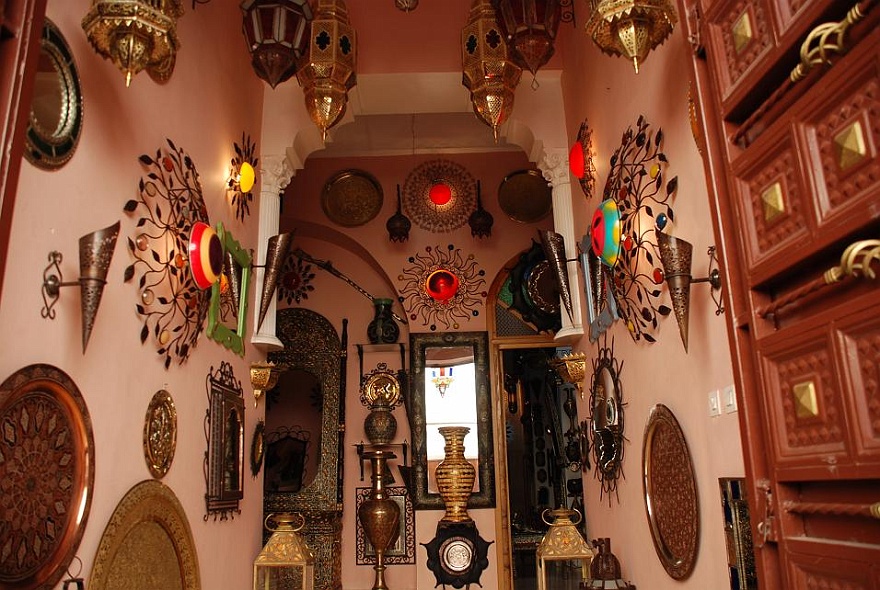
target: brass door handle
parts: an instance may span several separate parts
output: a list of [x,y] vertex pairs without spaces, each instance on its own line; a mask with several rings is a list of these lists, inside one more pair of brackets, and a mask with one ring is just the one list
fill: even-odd
[[814,66],[825,64],[831,65],[831,54],[840,54],[846,51],[845,41],[846,35],[850,27],[864,18],[876,0],[863,0],[852,7],[843,20],[836,22],[828,22],[817,25],[807,36],[801,46],[800,53],[800,62],[790,73],[791,82],[797,82],[805,77]]
[[880,261],[880,239],[869,239],[855,242],[846,248],[842,255],[840,264],[825,271],[822,276],[764,306],[760,307],[756,310],[757,315],[762,318],[776,314],[781,309],[811,294],[824,288],[842,282],[846,277],[876,279],[876,273],[871,266],[875,261]]

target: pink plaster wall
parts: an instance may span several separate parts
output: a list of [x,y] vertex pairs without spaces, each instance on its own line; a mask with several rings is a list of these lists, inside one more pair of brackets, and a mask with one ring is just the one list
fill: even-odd
[[[88,522],[77,555],[82,561],[86,585],[103,531],[118,502],[133,485],[151,477],[145,463],[142,440],[147,404],[156,391],[164,388],[172,394],[178,413],[177,450],[169,472],[162,481],[179,497],[193,533],[204,588],[247,588],[252,586],[252,562],[261,546],[262,479],[253,479],[246,467],[242,513],[233,520],[205,522],[203,457],[207,447],[202,423],[208,406],[204,381],[209,369],[230,361],[245,390],[245,436],[247,448],[261,409],[254,412],[246,368],[262,355],[248,343],[244,360],[203,336],[186,364],[165,369],[151,342],[141,346],[136,285],[123,283],[123,269],[132,262],[125,243],[134,232],[136,220],[122,211],[124,203],[137,195],[138,180],[145,174],[137,156],[163,147],[167,136],[190,154],[197,167],[212,224],[221,221],[246,248],[256,248],[257,222],[255,206],[244,224],[233,217],[224,187],[234,143],[245,130],[260,145],[262,85],[253,74],[241,34],[238,2],[215,1],[192,10],[188,2],[178,29],[181,45],[174,74],[166,85],[158,85],[143,72],[125,89],[123,74],[92,50],[79,23],[92,3],[86,0],[49,3],[48,14],[59,27],[71,47],[80,72],[84,97],[84,127],[78,149],[65,168],[48,173],[23,162],[13,222],[0,321],[5,337],[0,363],[0,379],[31,363],[51,363],[74,379],[88,406],[94,433],[96,461],[94,495]],[[86,354],[81,351],[79,295],[75,287],[62,290],[55,321],[40,319],[40,285],[48,251],[62,250],[65,281],[76,277],[78,237],[120,219],[121,229],[99,312]]]
[[[641,588],[728,588],[718,477],[742,476],[744,471],[736,413],[709,418],[707,401],[709,391],[733,384],[725,319],[715,316],[707,285],[694,285],[691,290],[689,353],[685,353],[673,315],[661,321],[657,344],[635,343],[620,321],[611,328],[615,354],[624,363],[621,379],[626,412],[626,452],[618,500],[599,500],[600,487],[591,473],[585,476],[587,524],[590,538],[609,536],[626,578]],[[646,59],[637,76],[627,60],[602,55],[583,30],[564,27],[560,42],[567,61],[563,79],[567,126],[572,141],[585,117],[591,126],[598,171],[597,194],[588,202],[576,191],[575,228],[585,228],[599,200],[609,169],[609,160],[627,127],[635,125],[639,115],[644,115],[654,130],[664,129],[664,149],[669,161],[668,178],[678,174],[679,188],[675,202],[676,222],[668,231],[694,244],[693,276],[704,276],[709,259],[703,255],[714,240],[702,162],[691,133],[688,115],[686,65],[688,46],[678,26],[669,40]],[[696,474],[701,519],[697,561],[692,575],[681,583],[669,577],[657,558],[651,540],[642,493],[642,450],[644,427],[652,405],[663,403],[675,414],[686,436]],[[585,338],[573,348],[594,354],[595,348]]]

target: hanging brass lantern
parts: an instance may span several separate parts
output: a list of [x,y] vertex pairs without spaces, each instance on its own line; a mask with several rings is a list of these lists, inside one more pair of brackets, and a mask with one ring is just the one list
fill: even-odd
[[585,28],[599,48],[606,54],[623,56],[633,61],[635,72],[639,72],[639,64],[644,61],[651,50],[663,43],[671,33],[677,20],[675,11],[669,0],[601,0],[597,3],[592,0],[593,9]]
[[103,57],[112,61],[126,76],[126,86],[130,85],[131,78],[143,69],[157,82],[166,82],[173,72],[179,43],[176,31],[177,19],[183,15],[183,7],[180,0],[93,0],[92,7],[82,21],[82,27],[96,52]]
[[521,77],[522,69],[516,65],[509,55],[507,46],[500,29],[490,0],[473,0],[468,22],[462,30],[462,44],[463,84],[470,92],[474,111],[481,120],[492,128],[494,137],[498,141],[498,129],[508,118],[513,108],[515,91]]
[[511,57],[518,66],[531,72],[534,78],[538,69],[547,63],[554,53],[554,43],[560,18],[560,0],[491,0],[496,10],[498,21],[507,42]]
[[245,0],[241,5],[243,16],[243,30],[252,58],[252,66],[259,77],[269,83],[272,88],[292,77],[296,72],[298,62],[305,53],[308,41],[309,23],[312,19],[312,10],[308,0]]
[[355,33],[349,22],[347,9],[343,0],[318,0],[314,18],[311,24],[311,34],[308,49],[302,65],[297,74],[298,81],[304,92],[306,108],[312,120],[322,132],[322,138],[326,139],[327,130],[335,125],[341,118],[345,111],[348,97],[347,92],[356,85],[356,44]]

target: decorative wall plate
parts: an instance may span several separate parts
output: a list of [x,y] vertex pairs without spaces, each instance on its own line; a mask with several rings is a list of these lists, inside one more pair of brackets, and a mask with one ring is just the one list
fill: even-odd
[[130,590],[154,590],[158,588],[189,590],[201,590],[199,564],[190,526],[183,507],[171,489],[157,480],[147,480],[137,484],[129,490],[119,503],[105,528],[95,556],[93,567],[89,577],[89,590],[107,590],[119,588]]
[[[463,226],[476,207],[476,184],[472,176],[461,164],[446,159],[438,159],[425,162],[413,169],[408,175],[404,185],[403,205],[405,214],[420,228],[432,232],[448,232]],[[447,185],[451,191],[451,196],[445,204],[437,205],[430,198],[431,189],[438,181]]]
[[250,463],[252,475],[256,479],[262,467],[265,454],[265,421],[259,420],[255,428],[251,444],[250,457]]
[[373,219],[381,210],[383,202],[383,193],[381,185],[376,178],[367,172],[356,169],[352,169],[339,172],[330,178],[325,185],[321,197],[321,205],[326,216],[333,222],[344,227],[354,227],[363,225]]
[[646,426],[643,445],[643,488],[648,522],[657,555],[669,575],[678,580],[687,578],[693,570],[698,549],[700,516],[695,474],[685,437],[673,413],[665,405],[659,404],[652,409]]
[[88,518],[94,484],[95,448],[89,413],[83,397],[70,377],[55,367],[44,363],[23,367],[6,379],[0,387],[0,492],[0,587],[11,590],[55,587],[76,554]]
[[169,392],[165,390],[159,390],[154,395],[149,404],[145,420],[143,442],[145,459],[151,475],[156,479],[160,479],[166,475],[172,463],[176,448],[177,422],[176,408]]
[[499,206],[510,219],[523,223],[534,223],[546,217],[552,209],[552,188],[539,170],[533,169],[515,171],[505,177],[499,186],[498,193]]

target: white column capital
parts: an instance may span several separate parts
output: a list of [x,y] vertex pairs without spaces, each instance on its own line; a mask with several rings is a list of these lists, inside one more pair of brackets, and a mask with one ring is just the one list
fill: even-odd
[[553,185],[554,189],[559,185],[570,185],[570,173],[568,165],[568,154],[566,150],[559,148],[545,150],[539,166],[545,179]]
[[290,182],[293,176],[295,171],[285,154],[271,154],[267,155],[261,155],[261,192],[273,192],[278,195],[285,189]]

